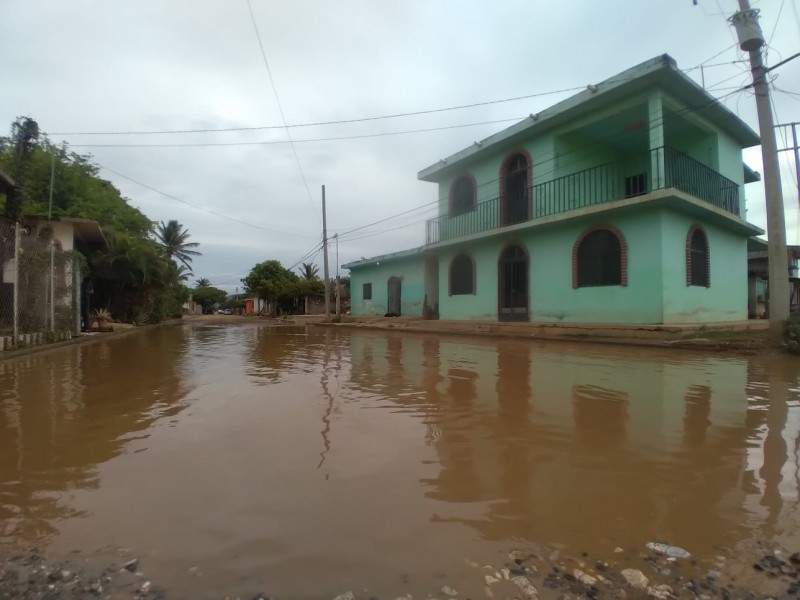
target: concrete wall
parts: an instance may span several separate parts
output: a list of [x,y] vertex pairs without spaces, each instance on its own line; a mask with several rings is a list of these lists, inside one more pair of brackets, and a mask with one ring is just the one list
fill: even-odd
[[60,242],[61,246],[64,251],[70,251],[74,249],[74,226],[72,223],[56,221],[37,221],[35,229],[31,235],[38,236],[41,230],[48,226],[52,227],[54,239]]
[[739,205],[740,211],[739,216],[744,219],[746,216],[743,163],[741,147],[729,136],[723,132],[719,132],[717,140],[718,142],[718,149],[719,165],[717,169],[720,174],[738,184],[739,188]]
[[706,223],[702,224],[708,239],[710,261],[710,287],[687,286],[685,257],[686,241],[690,227],[699,222],[692,217],[673,211],[664,211],[662,217],[663,295],[664,323],[694,323],[738,321],[747,319],[747,242],[745,237],[733,234],[716,226]]
[[[498,320],[498,259],[503,249],[512,242],[521,243],[529,252],[529,308],[531,321],[597,323],[660,323],[662,318],[661,280],[663,272],[662,262],[661,215],[652,211],[618,216],[595,222],[584,220],[546,229],[538,229],[515,236],[500,235],[470,244],[467,248],[451,247],[440,250],[439,292],[440,314],[442,319],[481,320]],[[587,227],[600,223],[614,226],[622,232],[628,246],[628,286],[591,287],[572,289],[572,256],[574,243]],[[449,296],[449,264],[462,251],[473,257],[476,268],[476,294]],[[683,265],[683,253],[679,257]]]
[[[401,316],[422,316],[425,294],[424,257],[421,253],[408,257],[380,262],[351,269],[351,314],[359,316],[376,315],[385,315],[388,311],[388,280],[392,277],[399,277],[401,281]],[[368,300],[363,299],[363,283],[372,283],[372,299]]]

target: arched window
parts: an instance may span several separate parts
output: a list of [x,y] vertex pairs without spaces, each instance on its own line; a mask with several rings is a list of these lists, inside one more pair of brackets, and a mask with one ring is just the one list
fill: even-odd
[[620,232],[608,227],[588,229],[577,241],[573,251],[573,287],[614,286],[627,285],[627,259],[625,242]]
[[710,287],[710,257],[707,237],[703,229],[697,225],[693,225],[690,229],[687,237],[686,246],[686,278],[687,286],[695,286]]
[[474,180],[469,176],[464,175],[455,180],[451,186],[450,193],[450,202],[449,213],[452,218],[475,210],[476,206],[476,186]]
[[466,295],[475,293],[475,270],[473,260],[464,253],[455,257],[450,264],[450,295]]

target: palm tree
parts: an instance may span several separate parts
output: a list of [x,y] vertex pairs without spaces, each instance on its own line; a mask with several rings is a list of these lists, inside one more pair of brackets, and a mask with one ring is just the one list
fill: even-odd
[[198,256],[202,253],[192,249],[200,245],[199,243],[186,241],[190,238],[189,232],[176,220],[171,220],[166,223],[162,221],[156,228],[155,235],[157,240],[163,248],[168,257],[181,263],[188,268],[193,256]]
[[317,266],[311,263],[302,263],[300,270],[300,274],[303,279],[307,281],[313,281],[318,279],[318,273],[319,271]]
[[210,280],[206,278],[200,278],[195,281],[195,284],[196,288],[207,287],[209,287],[211,284]]

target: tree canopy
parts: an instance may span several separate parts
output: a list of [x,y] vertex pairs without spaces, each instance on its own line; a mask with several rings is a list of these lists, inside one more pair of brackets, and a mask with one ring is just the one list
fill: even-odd
[[202,254],[194,249],[200,245],[197,243],[188,241],[190,235],[183,225],[176,220],[171,220],[166,223],[160,222],[155,231],[155,235],[157,240],[164,250],[168,258],[175,260],[180,263],[189,268],[193,257]]
[[[99,176],[99,168],[90,162],[90,157],[72,152],[66,144],[56,145],[40,133],[39,125],[30,117],[20,117],[12,124],[9,137],[0,137],[0,169],[10,174],[15,181],[16,188],[12,198],[0,198],[0,209],[9,219],[18,219],[24,215],[49,215],[51,172],[54,164],[52,216],[92,219],[99,223],[108,242],[108,248],[76,247],[87,257],[89,273],[82,273],[95,281],[91,308],[107,307],[119,320],[158,321],[166,317],[180,315],[182,302],[187,298],[187,289],[181,284],[186,278],[186,264],[196,252],[197,242],[187,242],[189,232],[176,221],[168,221],[178,226],[169,229],[175,236],[169,237],[171,254],[155,240],[152,222],[138,209],[132,206],[114,185]],[[179,260],[180,265],[170,260],[172,255]]]
[[192,293],[192,297],[195,302],[203,307],[203,312],[206,312],[216,306],[221,305],[226,303],[228,298],[227,292],[221,289],[208,285],[207,286],[197,287]]

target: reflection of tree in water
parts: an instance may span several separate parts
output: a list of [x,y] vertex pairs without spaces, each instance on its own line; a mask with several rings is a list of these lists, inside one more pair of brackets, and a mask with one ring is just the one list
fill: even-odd
[[57,521],[79,515],[67,504],[69,490],[95,488],[100,484],[96,466],[106,462],[124,451],[125,444],[135,433],[148,429],[156,420],[176,415],[184,406],[185,383],[179,376],[187,345],[187,331],[183,328],[163,328],[118,339],[37,355],[0,365],[0,521],[3,525],[0,538],[3,543],[28,543],[38,541],[57,531]]
[[253,329],[253,338],[247,358],[247,367],[246,374],[254,380],[257,385],[264,385],[280,383],[286,380],[287,376],[300,370],[310,373],[313,363],[312,357],[308,354],[315,351],[314,345],[309,343],[298,343],[298,336],[304,336],[305,329],[301,327],[259,327]]

